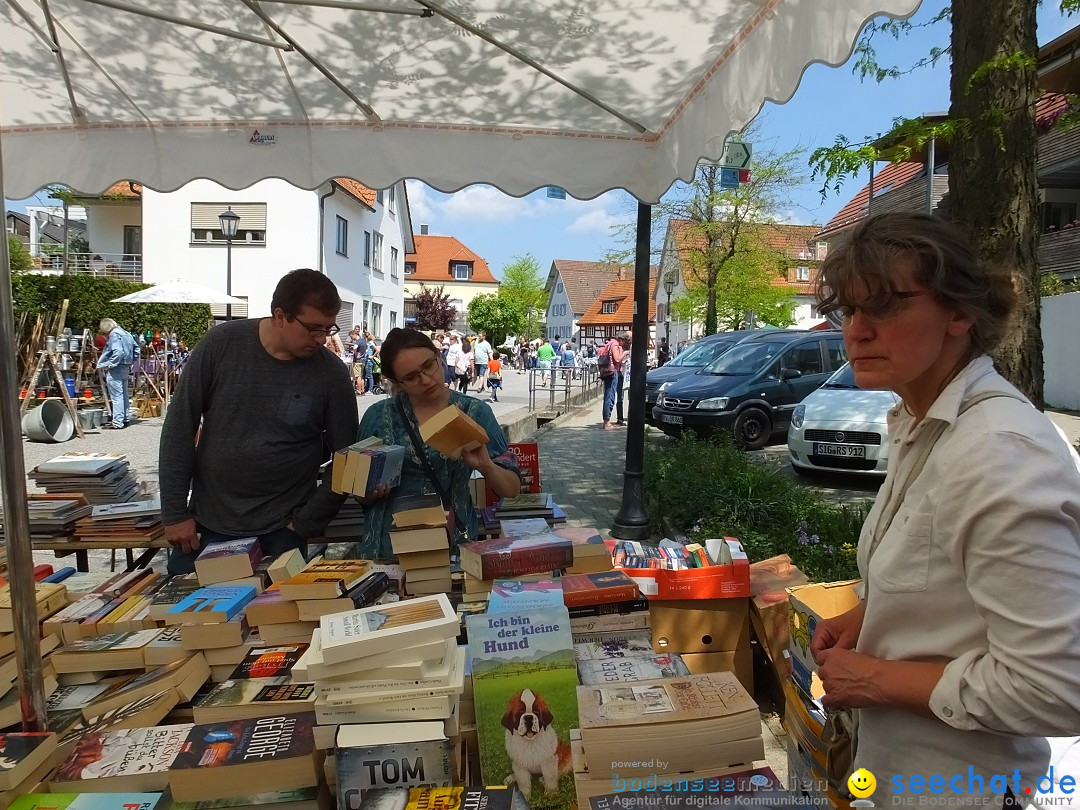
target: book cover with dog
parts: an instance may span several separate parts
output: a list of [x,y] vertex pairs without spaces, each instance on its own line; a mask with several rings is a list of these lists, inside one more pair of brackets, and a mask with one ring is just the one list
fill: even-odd
[[570,730],[577,727],[577,676],[568,611],[563,606],[541,609],[477,615],[467,617],[482,783],[489,785],[515,785],[533,810],[552,810],[571,807],[576,801],[570,745]]

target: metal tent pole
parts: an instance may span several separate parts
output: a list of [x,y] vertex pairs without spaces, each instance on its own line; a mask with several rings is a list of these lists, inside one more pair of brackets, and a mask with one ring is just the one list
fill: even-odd
[[611,532],[614,537],[630,540],[640,540],[648,537],[649,519],[644,506],[643,477],[645,414],[645,382],[649,333],[651,205],[638,203],[634,289],[634,307],[631,354],[631,378],[629,392],[628,427],[622,503],[613,523]]
[[[14,620],[15,650],[20,686],[20,698],[23,729],[28,732],[46,731],[46,717],[33,568],[26,490],[26,480],[19,415],[16,337],[14,333],[13,297],[11,283],[7,234],[0,242],[0,350],[8,358],[0,366],[0,485],[2,492],[5,538],[8,562],[8,576]],[[0,144],[0,200],[4,199],[2,142]]]

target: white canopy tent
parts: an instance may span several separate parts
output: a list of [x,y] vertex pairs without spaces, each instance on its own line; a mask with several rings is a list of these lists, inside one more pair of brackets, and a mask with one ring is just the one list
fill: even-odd
[[[309,189],[342,174],[382,189],[405,177],[418,178],[445,192],[483,181],[516,196],[553,184],[582,199],[621,187],[650,205],[678,178],[690,179],[699,158],[720,158],[726,138],[750,122],[765,100],[787,101],[809,62],[843,63],[865,21],[878,14],[910,15],[920,0],[474,0],[387,0],[378,6],[351,0],[150,0],[0,0],[0,195],[22,198],[55,181],[94,194],[125,178],[165,192],[207,176],[234,189],[273,176]],[[36,729],[44,716],[33,606],[30,548],[14,363],[0,363],[0,444],[4,450],[3,492],[23,682],[32,686],[23,702],[25,726]],[[0,245],[0,345],[14,355],[6,242]],[[646,295],[648,244],[639,234],[640,296]],[[644,369],[644,339],[636,343],[633,369]],[[632,431],[628,438],[628,479],[631,451],[644,440]],[[634,331],[646,332],[644,314]]]

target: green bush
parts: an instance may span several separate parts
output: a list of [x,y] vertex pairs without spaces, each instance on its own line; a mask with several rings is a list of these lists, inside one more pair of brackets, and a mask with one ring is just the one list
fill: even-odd
[[859,534],[869,508],[833,506],[809,489],[788,478],[784,473],[744,454],[722,433],[707,442],[686,432],[677,442],[661,447],[648,445],[645,460],[646,504],[654,530],[659,533],[664,520],[698,541],[708,537],[734,536],[740,539],[753,562],[786,552],[811,581],[824,582],[856,578],[858,574],[855,558]]
[[114,299],[150,286],[145,284],[85,275],[43,275],[24,273],[12,277],[13,306],[16,318],[23,312],[28,313],[30,325],[38,315],[59,310],[65,297],[69,300],[66,325],[76,332],[85,328],[95,335],[101,318],[109,317],[134,334],[163,329],[177,333],[180,339],[192,347],[207,330],[211,315],[210,306],[201,304],[124,304],[110,303]]

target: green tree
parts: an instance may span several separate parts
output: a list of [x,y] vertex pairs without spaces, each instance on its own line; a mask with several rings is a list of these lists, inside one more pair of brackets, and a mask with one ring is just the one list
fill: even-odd
[[[718,275],[716,285],[716,321],[719,330],[728,331],[766,324],[782,328],[794,324],[795,295],[789,287],[773,284],[783,266],[776,253],[752,244],[756,241],[754,235],[743,235],[739,240],[747,245],[737,245],[734,254],[724,265],[722,274]],[[706,325],[709,311],[706,307]]]
[[507,296],[491,294],[485,294],[474,297],[468,304],[468,320],[471,331],[484,331],[490,343],[494,346],[501,345],[509,334],[521,334],[526,318],[520,303]]
[[428,331],[447,330],[451,329],[457,317],[457,310],[450,302],[450,295],[444,292],[444,285],[433,288],[429,288],[421,282],[421,288],[414,298],[416,305],[416,321],[415,328]]
[[531,253],[516,257],[512,263],[503,268],[498,296],[517,303],[524,317],[523,323],[510,332],[520,331],[529,339],[540,337],[547,301],[547,296],[539,262]]
[[7,234],[9,257],[9,270],[11,274],[24,273],[30,270],[33,266],[33,259],[27,247],[13,234]]
[[[949,120],[939,122],[900,119],[885,137],[869,137],[857,145],[841,134],[833,146],[817,150],[810,158],[815,175],[824,179],[823,191],[838,190],[842,181],[877,160],[904,161],[935,137],[950,142],[949,179],[951,219],[969,235],[981,259],[991,266],[1008,269],[1022,300],[1010,334],[994,356],[999,371],[1039,406],[1043,404],[1042,342],[1039,306],[1040,275],[1038,255],[1035,103],[1038,99],[1036,13],[1040,0],[956,0],[926,25],[951,22],[949,47],[935,48],[919,64],[933,63],[944,56],[952,57]],[[857,73],[881,81],[911,71],[878,65],[870,39],[880,31],[898,37],[915,27],[905,20],[870,25],[858,47]],[[1078,0],[1059,0],[1062,12],[1072,14],[1080,7]],[[1076,114],[1068,114],[1059,121],[1075,124]]]

